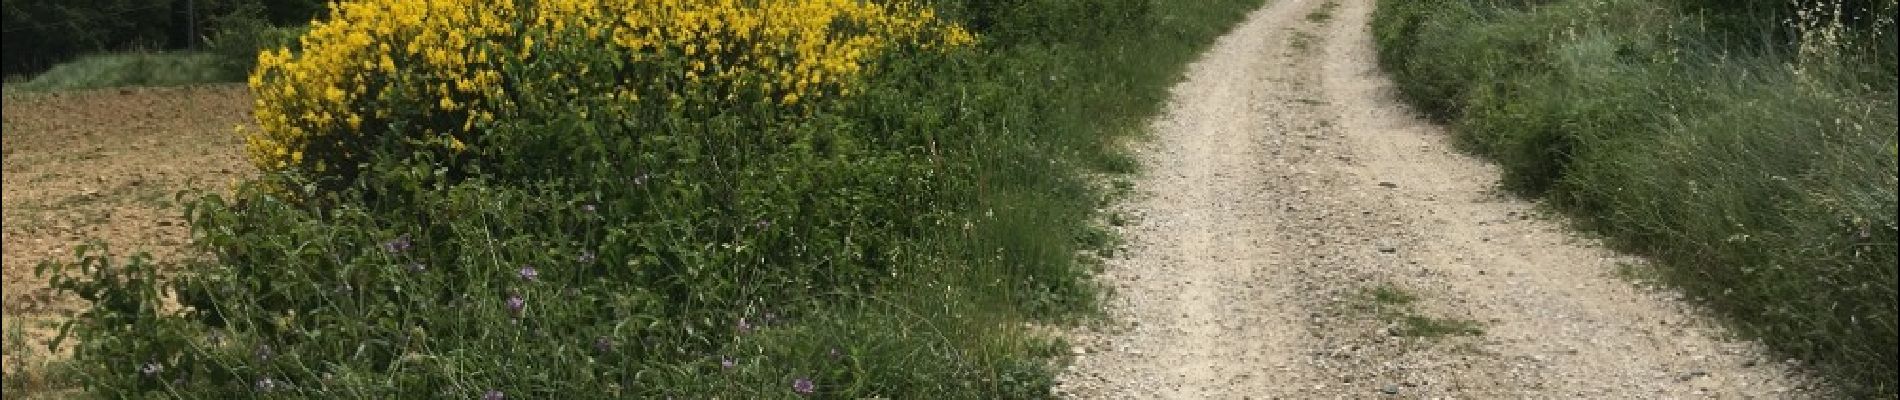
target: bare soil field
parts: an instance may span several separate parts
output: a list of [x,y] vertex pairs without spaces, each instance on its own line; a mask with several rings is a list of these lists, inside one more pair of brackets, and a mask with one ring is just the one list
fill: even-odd
[[174,260],[186,255],[190,235],[184,220],[181,191],[225,191],[234,180],[253,172],[243,157],[242,142],[232,131],[241,124],[249,124],[250,96],[241,84],[172,88],[134,88],[68,92],[8,94],[4,102],[3,146],[4,196],[3,251],[4,283],[3,308],[8,341],[5,365],[9,376],[30,365],[45,349],[39,343],[50,336],[58,321],[81,306],[76,299],[56,297],[43,278],[35,276],[34,268],[47,259],[71,260],[75,246],[94,240],[102,241],[118,256],[148,251],[158,260]]

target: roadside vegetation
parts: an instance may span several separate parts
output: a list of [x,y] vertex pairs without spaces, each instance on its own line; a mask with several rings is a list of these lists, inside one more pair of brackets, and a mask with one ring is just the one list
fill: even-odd
[[10,389],[67,381],[91,395],[536,398],[585,393],[631,397],[1046,398],[1063,345],[1034,327],[1072,320],[1095,310],[1090,253],[1109,242],[1096,210],[1108,196],[1090,175],[1133,172],[1134,162],[1118,148],[1159,106],[1186,63],[1259,1],[1229,0],[1190,6],[1138,0],[945,2],[763,1],[739,6],[709,2],[437,2],[350,1],[310,25],[299,48],[269,49],[249,75],[260,128],[243,131],[251,159],[264,173],[227,192],[186,196],[198,258],[175,268],[89,245],[77,257],[41,265],[55,287],[91,303],[61,335],[72,356],[58,369],[80,377],[6,386]]
[[1505,170],[1505,187],[1542,198],[1623,247],[1656,257],[1662,279],[1720,311],[1738,330],[1788,355],[1811,362],[1853,397],[1893,397],[1899,387],[1896,274],[1896,163],[1897,159],[1895,1],[1855,1],[1571,1],[1435,0],[1380,2],[1373,22],[1383,66],[1396,77],[1404,94],[1422,110],[1453,125],[1461,146],[1497,161]]
[[1417,296],[1389,283],[1366,288],[1351,305],[1355,310],[1366,312],[1388,324],[1388,333],[1393,336],[1408,337],[1433,338],[1448,336],[1481,336],[1484,332],[1480,322],[1465,319],[1433,317],[1425,315],[1418,309],[1415,303],[1419,300]]

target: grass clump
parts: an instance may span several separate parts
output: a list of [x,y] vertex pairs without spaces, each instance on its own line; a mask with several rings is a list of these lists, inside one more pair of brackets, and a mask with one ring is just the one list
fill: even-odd
[[[659,3],[542,2],[471,15],[388,65],[351,44],[370,37],[370,50],[406,52],[409,46],[374,47],[377,36],[314,24],[304,47],[259,60],[260,117],[267,132],[252,132],[254,157],[270,171],[227,196],[199,196],[187,212],[204,257],[163,275],[143,257],[119,258],[88,247],[72,262],[46,264],[56,287],[92,304],[69,328],[76,365],[89,392],[109,396],[558,397],[589,392],[621,397],[1039,398],[1048,396],[1054,373],[1049,362],[1062,347],[1028,325],[1070,319],[1094,309],[1094,291],[1082,254],[1113,239],[1094,226],[1104,193],[1086,175],[1133,170],[1116,143],[1157,109],[1182,68],[1219,33],[1259,3],[1240,0],[1161,8],[1139,0],[847,4],[887,11],[869,19],[815,19],[812,48],[760,58],[710,25],[630,27],[626,45],[605,26],[639,20],[603,7],[662,7]],[[742,17],[759,10],[713,10],[730,4],[689,2],[683,12],[739,31],[845,9],[760,1],[739,6],[796,10],[756,21]],[[871,47],[831,46],[828,43],[878,37],[882,25],[969,30],[973,42]],[[339,6],[348,20],[401,31],[413,19],[356,18],[418,5],[405,2],[358,1]],[[465,32],[458,47],[454,28],[524,29],[532,43]],[[799,57],[857,48],[801,71]],[[421,13],[423,25],[456,13]]]
[[1317,23],[1323,23],[1329,21],[1333,18],[1334,12],[1338,9],[1339,5],[1336,1],[1328,1],[1312,11],[1305,16],[1306,21]]
[[1397,336],[1416,337],[1438,337],[1451,335],[1460,336],[1473,336],[1482,334],[1483,330],[1476,321],[1460,319],[1427,317],[1418,315],[1407,315],[1399,318],[1399,326],[1395,332]]
[[1381,285],[1368,290],[1367,294],[1372,302],[1384,306],[1408,306],[1417,300],[1417,297],[1396,287],[1388,285]]
[[1391,324],[1391,335],[1409,337],[1432,338],[1447,336],[1472,336],[1484,334],[1481,325],[1476,321],[1452,318],[1440,318],[1421,315],[1415,307],[1418,297],[1395,286],[1389,285],[1378,285],[1365,290],[1361,296],[1361,304],[1354,306],[1364,311],[1369,311],[1379,318]]
[[1507,188],[1544,197],[1625,247],[1656,257],[1661,278],[1708,302],[1741,330],[1790,356],[1806,359],[1835,377],[1848,395],[1892,398],[1897,387],[1900,296],[1896,296],[1896,177],[1897,145],[1894,1],[1861,2],[1547,1],[1440,0],[1420,2],[1381,2],[1373,20],[1383,65],[1395,75],[1404,94],[1423,110],[1454,125],[1461,146],[1499,161]]

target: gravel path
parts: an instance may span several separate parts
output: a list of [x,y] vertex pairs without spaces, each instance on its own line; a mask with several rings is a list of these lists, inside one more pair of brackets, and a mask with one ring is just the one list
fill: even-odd
[[1170,108],[1153,126],[1156,138],[1136,147],[1147,166],[1133,197],[1113,211],[1135,221],[1123,230],[1129,245],[1099,278],[1112,290],[1110,323],[1072,333],[1074,359],[1055,389],[1061,395],[1083,398],[1526,398],[1803,398],[1820,396],[1813,381],[1788,362],[1767,359],[1759,345],[1732,339],[1705,314],[1673,292],[1635,284],[1647,264],[1579,237],[1529,203],[1497,192],[1495,167],[1453,151],[1445,131],[1408,112],[1376,65],[1366,24],[1373,0],[1270,0],[1193,65],[1173,93]]

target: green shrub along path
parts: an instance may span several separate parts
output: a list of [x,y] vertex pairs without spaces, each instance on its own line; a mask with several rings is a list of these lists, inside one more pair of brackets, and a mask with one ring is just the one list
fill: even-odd
[[[1109,194],[1092,177],[1131,172],[1132,162],[1116,145],[1155,111],[1185,64],[1257,1],[939,1],[934,15],[976,36],[968,46],[856,54],[875,63],[825,96],[792,101],[717,96],[716,86],[690,84],[712,42],[667,47],[639,57],[609,57],[592,32],[564,31],[542,21],[489,21],[491,27],[538,26],[539,41],[484,39],[479,46],[455,46],[474,34],[429,36],[452,52],[535,48],[538,56],[488,60],[506,85],[493,85],[515,107],[477,126],[455,113],[424,115],[425,110],[464,110],[470,97],[441,98],[436,91],[486,89],[495,74],[419,85],[446,75],[392,73],[460,64],[441,52],[411,54],[385,71],[374,58],[260,80],[288,123],[352,128],[348,145],[255,154],[261,158],[351,160],[343,163],[262,176],[229,194],[184,197],[201,258],[184,266],[162,266],[95,248],[44,267],[56,287],[92,302],[63,335],[73,359],[58,375],[98,397],[541,398],[608,396],[647,398],[1031,398],[1048,396],[1060,340],[1034,327],[1088,316],[1096,294],[1086,275],[1111,238],[1098,226],[1098,208]],[[346,68],[370,79],[286,92],[281,79],[325,78]],[[850,33],[865,23],[811,24]],[[643,101],[619,96],[634,83]],[[359,43],[346,33],[323,43]]]

